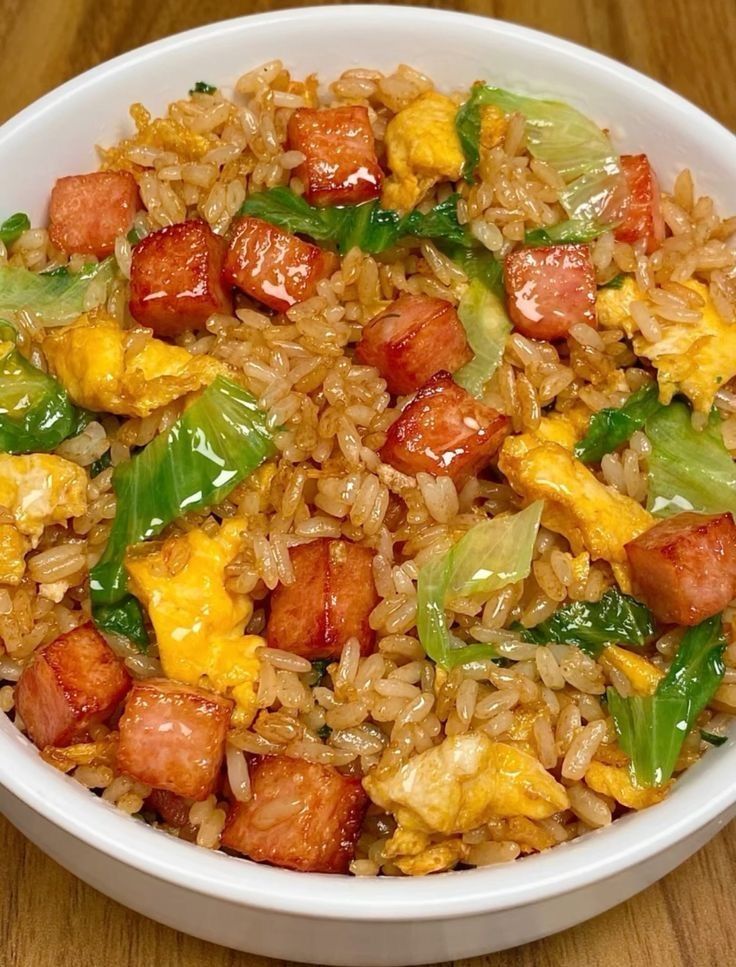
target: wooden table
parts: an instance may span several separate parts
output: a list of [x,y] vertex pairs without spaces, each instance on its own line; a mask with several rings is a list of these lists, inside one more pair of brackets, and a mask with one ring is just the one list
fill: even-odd
[[[226,950],[179,934],[122,908],[72,877],[23,839],[5,820],[0,821],[0,967],[223,967],[267,967],[275,962]],[[427,4],[517,21],[603,51],[666,83],[736,130],[736,86],[733,82],[733,45],[736,40],[736,2],[730,0],[460,0]],[[732,886],[736,857],[736,826],[732,825],[685,865],[645,893],[590,922],[555,937],[510,952],[464,962],[464,967],[577,967],[621,967],[644,964],[656,967],[701,967],[731,964],[736,933],[736,892]],[[8,117],[55,85],[121,52],[178,31],[226,17],[304,4],[264,0],[107,0],[0,0],[0,121]]]

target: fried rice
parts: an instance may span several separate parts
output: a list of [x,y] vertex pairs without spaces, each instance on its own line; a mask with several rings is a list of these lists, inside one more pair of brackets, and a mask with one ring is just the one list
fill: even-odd
[[[248,801],[252,757],[281,755],[334,767],[346,776],[385,776],[451,737],[477,733],[524,751],[564,786],[570,805],[543,819],[498,814],[458,834],[430,833],[421,850],[402,854],[395,814],[370,803],[349,870],[356,875],[401,875],[507,862],[604,827],[631,807],[586,780],[592,763],[626,767],[605,697],[607,686],[631,696],[632,684],[622,671],[566,643],[536,644],[522,633],[552,616],[564,602],[597,602],[615,582],[610,562],[599,558],[581,570],[568,540],[544,526],[538,530],[529,577],[482,596],[448,605],[447,623],[460,640],[494,643],[499,660],[483,659],[445,670],[428,657],[417,633],[417,582],[422,567],[448,552],[478,521],[517,511],[526,502],[498,472],[474,476],[458,488],[449,476],[407,475],[384,463],[378,453],[405,400],[391,395],[375,369],[358,363],[352,352],[364,325],[402,293],[425,294],[457,305],[469,283],[463,269],[429,240],[410,239],[377,256],[352,248],[312,297],[275,316],[242,295],[232,315],[211,315],[204,331],[188,332],[175,340],[193,354],[226,361],[275,426],[276,457],[241,483],[218,505],[177,520],[161,537],[175,555],[178,535],[197,529],[213,534],[223,519],[245,521],[245,547],[227,568],[227,589],[254,602],[246,633],[260,636],[267,625],[270,593],[293,582],[292,549],[319,538],[343,538],[371,549],[378,603],[370,614],[376,649],[364,658],[354,638],[321,675],[305,657],[272,647],[262,647],[253,721],[231,725],[225,770],[237,800]],[[164,119],[152,119],[142,104],[130,108],[136,129],[126,141],[99,149],[102,169],[131,171],[144,202],[133,223],[137,237],[197,216],[224,237],[246,198],[276,185],[305,190],[295,173],[305,156],[287,147],[287,123],[298,107],[347,104],[367,107],[381,160],[388,121],[435,86],[430,78],[405,64],[389,75],[367,68],[348,70],[319,94],[317,78],[295,79],[278,59],[240,76],[231,92],[194,93],[170,105]],[[634,332],[576,324],[562,343],[511,335],[482,400],[510,418],[513,433],[535,432],[545,414],[583,407],[585,417],[622,404],[649,379],[650,370],[632,349],[632,334],[656,346],[669,325],[698,318],[698,304],[686,282],[702,281],[724,322],[736,319],[736,252],[729,242],[736,220],[720,218],[710,197],[698,197],[692,175],[685,169],[661,200],[668,235],[651,254],[604,231],[590,247],[598,285],[627,273],[643,295],[631,309]],[[87,509],[80,517],[46,527],[28,557],[22,582],[0,588],[0,709],[25,728],[14,705],[14,686],[37,650],[90,619],[88,573],[103,553],[117,506],[112,484],[114,470],[173,424],[183,411],[182,399],[139,419],[101,413],[54,452],[88,470]],[[502,260],[522,243],[528,231],[557,224],[564,216],[559,194],[565,185],[553,167],[530,156],[523,115],[512,114],[500,143],[482,152],[477,181],[438,182],[419,203],[424,211],[458,192],[457,218],[483,247]],[[188,805],[187,822],[173,826],[145,806],[152,788],[117,771],[115,723],[93,726],[88,742],[41,751],[49,763],[121,809],[209,849],[218,849],[231,801],[221,792]],[[594,473],[606,485],[646,506],[649,439],[639,429],[620,450],[606,454]],[[736,706],[736,642],[729,638],[718,708],[706,708],[683,744],[677,769],[690,767],[707,747],[700,730],[722,735]],[[125,233],[115,241],[116,279],[86,294],[89,308],[100,305],[129,332],[127,351],[143,336],[128,312],[132,241]],[[39,272],[64,265],[76,271],[89,256],[67,257],[52,245],[45,228],[32,228],[0,254],[0,262]],[[118,634],[105,637],[135,680],[163,676],[155,640],[145,652]],[[44,369],[43,328],[29,310],[15,313],[19,349]],[[725,446],[736,455],[736,392],[727,384],[716,395]],[[651,665],[666,671],[683,634],[678,629],[661,634],[646,653]],[[657,802],[664,791],[651,789],[636,806]],[[107,453],[110,464],[92,477],[91,467]],[[460,106],[468,91],[451,93]]]

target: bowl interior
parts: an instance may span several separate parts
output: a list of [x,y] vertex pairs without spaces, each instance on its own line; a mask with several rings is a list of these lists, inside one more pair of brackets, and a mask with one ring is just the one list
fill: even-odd
[[[57,176],[93,169],[97,163],[94,144],[110,144],[130,132],[129,104],[140,100],[155,114],[201,79],[230,90],[237,75],[275,56],[299,76],[316,70],[326,82],[348,67],[365,65],[388,69],[404,61],[429,74],[441,89],[463,88],[479,78],[522,92],[568,100],[609,128],[621,150],[648,153],[666,187],[685,164],[694,170],[699,191],[713,195],[722,208],[736,210],[736,137],[673,93],[615,62],[552,37],[496,21],[414,8],[353,6],[308,9],[242,19],[195,30],[135,51],[89,72],[31,106],[0,129],[0,214],[27,210],[35,222],[43,220],[50,186]],[[417,881],[341,879],[276,870],[192,847],[131,820],[46,765],[5,717],[0,715],[0,783],[35,810],[89,843],[161,878],[189,884],[192,889],[266,908],[363,919],[420,919],[506,908],[602,879],[661,850],[711,820],[736,800],[736,749],[732,740],[689,771],[666,802],[558,849],[508,866],[436,876]]]

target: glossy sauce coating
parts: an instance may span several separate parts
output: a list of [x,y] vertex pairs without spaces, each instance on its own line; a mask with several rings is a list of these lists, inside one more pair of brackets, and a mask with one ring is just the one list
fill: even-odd
[[357,204],[379,196],[384,175],[376,155],[374,137],[366,107],[358,105],[317,110],[299,107],[291,116],[288,127],[288,148],[302,152],[307,159],[295,169],[295,175],[304,182],[306,200],[313,205],[336,205]]
[[380,452],[382,459],[401,472],[413,475],[421,471],[437,475],[448,475],[459,487],[470,476],[479,472],[498,449],[510,429],[510,421],[507,417],[481,403],[454,382],[449,373],[439,372],[432,377],[406,406],[388,430],[386,441]]
[[345,644],[350,637],[358,637],[363,655],[369,654],[373,648],[375,636],[369,624],[369,615],[378,602],[372,572],[373,550],[346,541],[322,538],[293,548],[291,558],[296,580],[290,585],[279,584],[271,595],[270,614],[266,635],[270,646],[298,654],[311,660],[339,658]]
[[221,280],[226,245],[224,240],[215,234],[203,220],[190,220],[165,227],[146,236],[133,249],[131,265],[131,287],[130,312],[136,320],[163,336],[173,336],[191,329],[203,328],[209,315],[219,312],[229,314],[232,310],[232,296]]
[[665,236],[665,225],[661,210],[660,190],[656,176],[645,153],[637,155],[625,155],[621,157],[621,167],[629,187],[629,195],[623,207],[622,221],[615,230],[615,238],[619,241],[633,243],[641,239],[646,240],[646,250],[649,254],[659,247]]
[[404,294],[368,323],[356,348],[356,356],[362,362],[376,367],[386,381],[389,392],[400,396],[415,391],[439,370],[454,372],[471,359],[473,355],[454,306],[445,300],[424,295]]
[[207,798],[216,787],[224,757],[226,734],[233,705],[231,701],[208,691],[163,679],[150,679],[135,684],[130,692],[120,724],[120,739],[117,764],[120,771],[157,789],[163,789],[197,801]]
[[315,294],[318,282],[332,272],[336,266],[336,256],[257,218],[244,217],[234,220],[222,275],[226,282],[239,288],[248,295],[280,313]]
[[508,311],[516,329],[529,338],[548,340],[558,340],[566,337],[572,325],[583,323],[596,328],[595,300],[597,288],[594,270],[588,245],[558,245],[549,247],[523,248],[513,252],[505,260],[505,281]]
[[342,775],[333,767],[280,756],[262,758],[251,764],[252,799],[245,803],[233,803],[222,836],[222,846],[243,854],[258,862],[265,862],[294,870],[328,873],[348,873],[368,801],[359,779]]
[[723,610],[736,595],[736,525],[730,513],[710,515],[687,512],[663,520],[625,546],[631,568],[635,593],[642,598],[662,623],[692,626]]
[[15,693],[16,705],[30,736],[39,748],[68,745],[85,737],[91,725],[105,721],[115,712],[131,686],[131,679],[126,669],[98,632],[89,623],[67,632],[36,653],[33,662],[24,669]]

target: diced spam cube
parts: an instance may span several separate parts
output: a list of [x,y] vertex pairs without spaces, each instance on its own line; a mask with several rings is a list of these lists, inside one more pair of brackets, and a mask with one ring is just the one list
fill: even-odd
[[251,766],[252,799],[245,803],[233,803],[222,836],[223,847],[243,854],[256,861],[300,871],[328,873],[346,873],[352,859],[368,801],[359,779],[342,775],[333,767],[281,756],[262,758]]
[[190,802],[182,797],[163,789],[154,789],[145,800],[145,807],[149,810],[156,812],[162,821],[170,826],[181,828],[189,823]]
[[37,652],[31,664],[23,671],[15,692],[16,705],[30,737],[39,748],[66,746],[85,739],[90,727],[111,717],[123,700],[131,685],[130,677],[124,666],[97,631],[89,623],[67,632]]
[[623,219],[614,232],[617,241],[633,243],[641,239],[646,240],[646,250],[649,254],[659,247],[665,236],[665,225],[661,210],[660,192],[657,180],[646,154],[621,156],[620,162],[629,190],[629,195],[623,209]]
[[333,272],[337,262],[334,255],[258,218],[244,217],[234,221],[223,270],[223,278],[229,284],[236,286],[251,297],[280,313],[314,295],[319,281]]
[[642,598],[658,619],[663,623],[693,626],[724,609],[736,595],[736,526],[730,513],[711,515],[686,512],[665,519],[626,545],[635,593]]
[[231,701],[206,690],[164,679],[150,679],[135,684],[130,692],[119,727],[120,733],[118,764],[120,771],[154,788],[167,790],[183,797],[199,801],[208,797],[215,789],[224,757],[226,734],[233,705]]
[[373,550],[346,541],[323,538],[292,548],[291,558],[296,580],[290,585],[279,585],[272,594],[269,620],[266,633],[270,646],[298,654],[311,660],[338,659],[347,640],[352,637],[359,639],[362,655],[370,654],[374,643],[374,633],[369,624],[369,615],[378,602],[372,572]]
[[452,304],[444,300],[423,295],[406,294],[401,296],[386,309],[369,322],[356,349],[356,356],[363,363],[376,367],[386,381],[390,392],[401,395],[413,392],[440,370],[454,372],[471,359],[473,355],[468,343],[464,329]]
[[557,340],[565,338],[573,325],[583,323],[593,327],[597,326],[595,309],[596,291],[596,279],[589,248],[585,245],[557,245],[548,247],[522,248],[511,253],[505,261],[505,282],[508,310],[516,329],[530,339]]
[[427,472],[436,476],[447,475],[459,486],[470,476],[480,471],[499,448],[510,427],[509,418],[478,401],[452,380],[449,373],[441,372],[434,375],[418,392],[388,429],[386,441],[380,451],[381,458],[396,469],[407,474],[414,475],[419,472]]
[[57,180],[51,193],[49,212],[49,233],[51,241],[56,247],[69,254],[76,253],[90,254],[102,258],[112,253],[116,237],[129,229],[136,211],[140,206],[138,187],[132,175],[128,172],[102,171],[88,174],[63,177]]
[[165,227],[146,236],[133,248],[130,281],[131,288],[130,311],[135,319],[161,336],[174,336],[188,329],[203,328],[208,317],[215,312],[229,314],[232,310],[231,292],[224,287],[221,279],[226,247],[224,240],[215,234],[204,220],[190,220]]
[[297,109],[291,116],[288,126],[289,148],[303,153],[307,159],[293,172],[305,184],[305,196],[308,202],[315,205],[338,205],[357,204],[378,197],[384,176],[376,155],[374,137],[366,106],[347,105],[341,107],[317,110],[306,108]]

